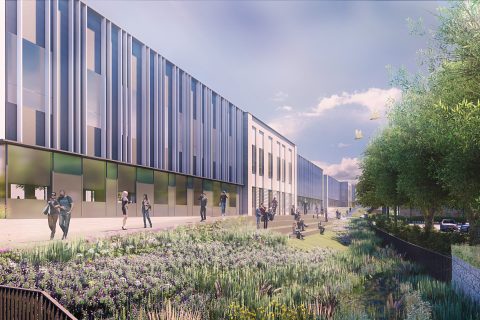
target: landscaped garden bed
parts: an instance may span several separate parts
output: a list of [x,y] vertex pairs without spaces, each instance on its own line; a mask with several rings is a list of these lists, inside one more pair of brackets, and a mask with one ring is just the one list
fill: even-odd
[[480,310],[467,299],[456,293],[448,285],[419,274],[416,266],[401,259],[393,250],[379,247],[378,242],[364,221],[355,220],[348,230],[351,242],[346,251],[336,251],[319,248],[306,251],[289,246],[285,237],[274,233],[257,231],[240,219],[207,225],[179,228],[173,231],[122,236],[92,242],[54,243],[49,246],[28,251],[14,251],[0,255],[0,284],[45,290],[79,318],[115,318],[146,319],[149,312],[165,313],[165,309],[190,312],[195,319],[373,319],[474,319],[480,317]]

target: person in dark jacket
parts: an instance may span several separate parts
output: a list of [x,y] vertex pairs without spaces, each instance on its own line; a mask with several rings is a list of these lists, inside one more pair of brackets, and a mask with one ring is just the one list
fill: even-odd
[[58,201],[60,213],[59,220],[59,225],[61,228],[63,232],[62,240],[65,240],[67,238],[71,216],[72,211],[74,207],[74,203],[72,199],[68,194],[67,196],[65,190],[60,190],[59,194],[60,194],[57,201]]
[[264,206],[263,207],[263,202],[260,206],[260,210],[262,217],[263,224],[263,228],[266,229],[268,228],[268,224],[269,218],[268,212]]
[[200,211],[201,221],[199,222],[202,222],[206,220],[206,209],[208,200],[206,194],[204,193],[202,193],[198,199],[200,203]]
[[50,198],[48,199],[47,206],[44,213],[47,214],[48,222],[49,227],[51,231],[50,240],[54,238],[56,230],[56,225],[58,220],[59,214],[59,209],[60,205],[58,203],[55,192],[52,192]]
[[220,204],[219,202],[221,209],[221,215],[224,216],[226,215],[226,203],[228,198],[227,194],[225,190],[223,190],[220,196]]
[[273,215],[277,214],[276,213],[276,211],[278,204],[278,202],[276,198],[277,197],[273,197],[273,199],[271,203],[271,206]]
[[149,201],[147,193],[146,195],[145,193],[142,202],[142,211],[144,226],[144,228],[148,228],[147,227],[146,221],[147,219],[150,225],[150,228],[152,228],[152,223],[150,218],[151,206],[150,202]]

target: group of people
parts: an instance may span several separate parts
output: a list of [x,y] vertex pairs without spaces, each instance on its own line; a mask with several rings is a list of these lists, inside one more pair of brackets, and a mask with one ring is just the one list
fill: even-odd
[[[148,221],[150,228],[153,228],[150,216],[151,211],[152,207],[147,194],[143,194],[142,205],[142,213],[144,225],[144,228],[147,228],[147,224],[146,222]],[[128,194],[127,190],[122,192],[121,201],[121,206],[122,210],[123,218],[122,230],[127,230],[126,228],[126,224],[128,216],[128,205],[132,203],[132,201],[128,198]]]
[[57,220],[63,233],[62,240],[66,239],[68,234],[71,216],[72,211],[74,207],[74,203],[71,197],[67,195],[64,190],[59,190],[59,197],[57,198],[56,192],[52,192],[43,211],[44,214],[47,215],[48,225],[51,231],[50,240],[54,239],[55,234],[56,230]]
[[[198,199],[200,206],[200,216],[201,218],[200,222],[204,222],[206,219],[206,211],[208,200],[207,195],[203,192],[202,192]],[[222,217],[226,217],[226,206],[228,197],[226,192],[227,191],[223,190],[220,196],[219,202],[219,206],[221,209],[221,213]]]
[[[74,203],[71,196],[66,194],[65,190],[60,190],[58,199],[56,192],[52,192],[43,211],[44,214],[47,215],[48,225],[50,229],[50,240],[54,239],[56,231],[57,220],[63,233],[62,240],[66,240],[69,230],[70,223],[73,207],[74,209]],[[142,202],[142,211],[144,226],[144,228],[147,228],[147,220],[151,229],[152,227],[152,223],[150,218],[150,214],[152,207],[147,194],[144,194]],[[127,191],[123,191],[121,197],[121,204],[123,219],[122,230],[126,230],[126,224],[128,216],[128,205],[133,202],[129,200]]]
[[261,228],[260,227],[260,222],[263,222],[263,228],[266,229],[268,228],[268,221],[269,221],[273,220],[276,214],[276,210],[278,206],[278,202],[276,198],[277,197],[274,197],[271,202],[269,208],[265,207],[263,203],[260,203],[259,207],[257,208],[255,213],[256,215],[256,219],[257,229]]

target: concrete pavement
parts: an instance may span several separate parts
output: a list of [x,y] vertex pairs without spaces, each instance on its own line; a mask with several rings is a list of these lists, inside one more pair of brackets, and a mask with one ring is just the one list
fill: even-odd
[[[70,224],[68,239],[70,240],[82,238],[90,239],[99,238],[145,231],[158,231],[172,229],[182,225],[190,225],[200,223],[200,217],[196,216],[177,217],[173,216],[171,217],[151,217],[153,228],[143,228],[143,217],[129,217],[127,221],[127,230],[121,230],[123,217],[99,218],[72,218]],[[0,219],[0,250],[4,249],[35,246],[49,243],[50,231],[48,226],[47,217],[43,219]],[[57,222],[55,240],[60,240],[62,236],[62,231]],[[223,219],[220,217],[207,217],[207,223]]]

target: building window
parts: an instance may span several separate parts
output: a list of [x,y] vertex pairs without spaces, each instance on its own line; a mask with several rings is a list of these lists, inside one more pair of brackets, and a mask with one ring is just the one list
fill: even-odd
[[264,190],[263,188],[259,188],[259,204],[261,204],[265,205],[264,200]]
[[259,176],[263,176],[264,174],[264,150],[261,148],[259,148]]
[[283,173],[282,176],[282,182],[285,182],[286,172],[286,163],[285,159],[283,159],[282,164]]
[[256,146],[254,145],[252,145],[252,173],[255,174],[256,174]]
[[168,204],[168,173],[156,171],[154,173],[154,203],[157,204]]
[[268,155],[268,178],[271,179],[272,179],[273,175],[273,157],[272,153],[269,152]]
[[216,207],[218,207],[220,202],[221,188],[221,183],[216,181],[214,181],[213,184],[213,194],[212,205]]
[[29,199],[46,200],[47,195],[51,185],[51,153],[49,152],[32,149],[9,145],[8,152],[7,167],[8,181],[9,185],[8,190],[9,194],[8,197],[12,199]]
[[103,161],[87,159],[83,159],[83,201],[90,202],[106,202],[106,183],[105,179],[106,175],[106,163]]
[[121,195],[123,191],[127,191],[129,200],[136,204],[136,169],[137,168],[123,165],[118,165],[118,201],[121,202]]
[[252,187],[252,206],[255,210],[257,206],[256,201],[256,188],[254,187]]
[[217,171],[216,168],[216,161],[213,161],[213,166],[212,164],[213,168],[213,175],[212,173],[213,179],[216,179],[217,176],[216,171]]
[[181,69],[179,72],[179,80],[178,95],[179,99],[178,102],[178,107],[179,113],[183,113],[183,83],[184,73]]
[[277,181],[280,181],[281,177],[281,162],[280,157],[277,157]]
[[154,174],[153,170],[148,169],[144,168],[137,168],[137,182],[145,184],[154,184]]
[[53,170],[58,173],[61,173],[73,175],[82,175],[82,160],[80,157],[59,153],[53,153]]
[[213,129],[216,129],[217,109],[216,101],[217,95],[214,93],[212,93],[212,107],[213,125]]
[[176,205],[187,205],[187,177],[182,175],[176,175]]
[[292,184],[292,175],[293,173],[292,168],[292,164],[293,163],[289,162],[289,184]]
[[193,175],[197,175],[197,158],[194,154],[193,159]]
[[197,118],[197,100],[196,89],[197,81],[194,79],[192,79],[191,82],[191,94],[192,100],[191,98],[192,103],[193,113],[193,119],[196,120]]
[[178,170],[179,172],[183,172],[183,154],[181,150],[179,153],[178,166]]
[[101,24],[102,18],[96,14],[93,10],[89,9],[88,8],[87,31],[86,37],[87,43],[86,47],[87,53],[87,68],[92,71],[96,72],[97,74],[101,74]]

